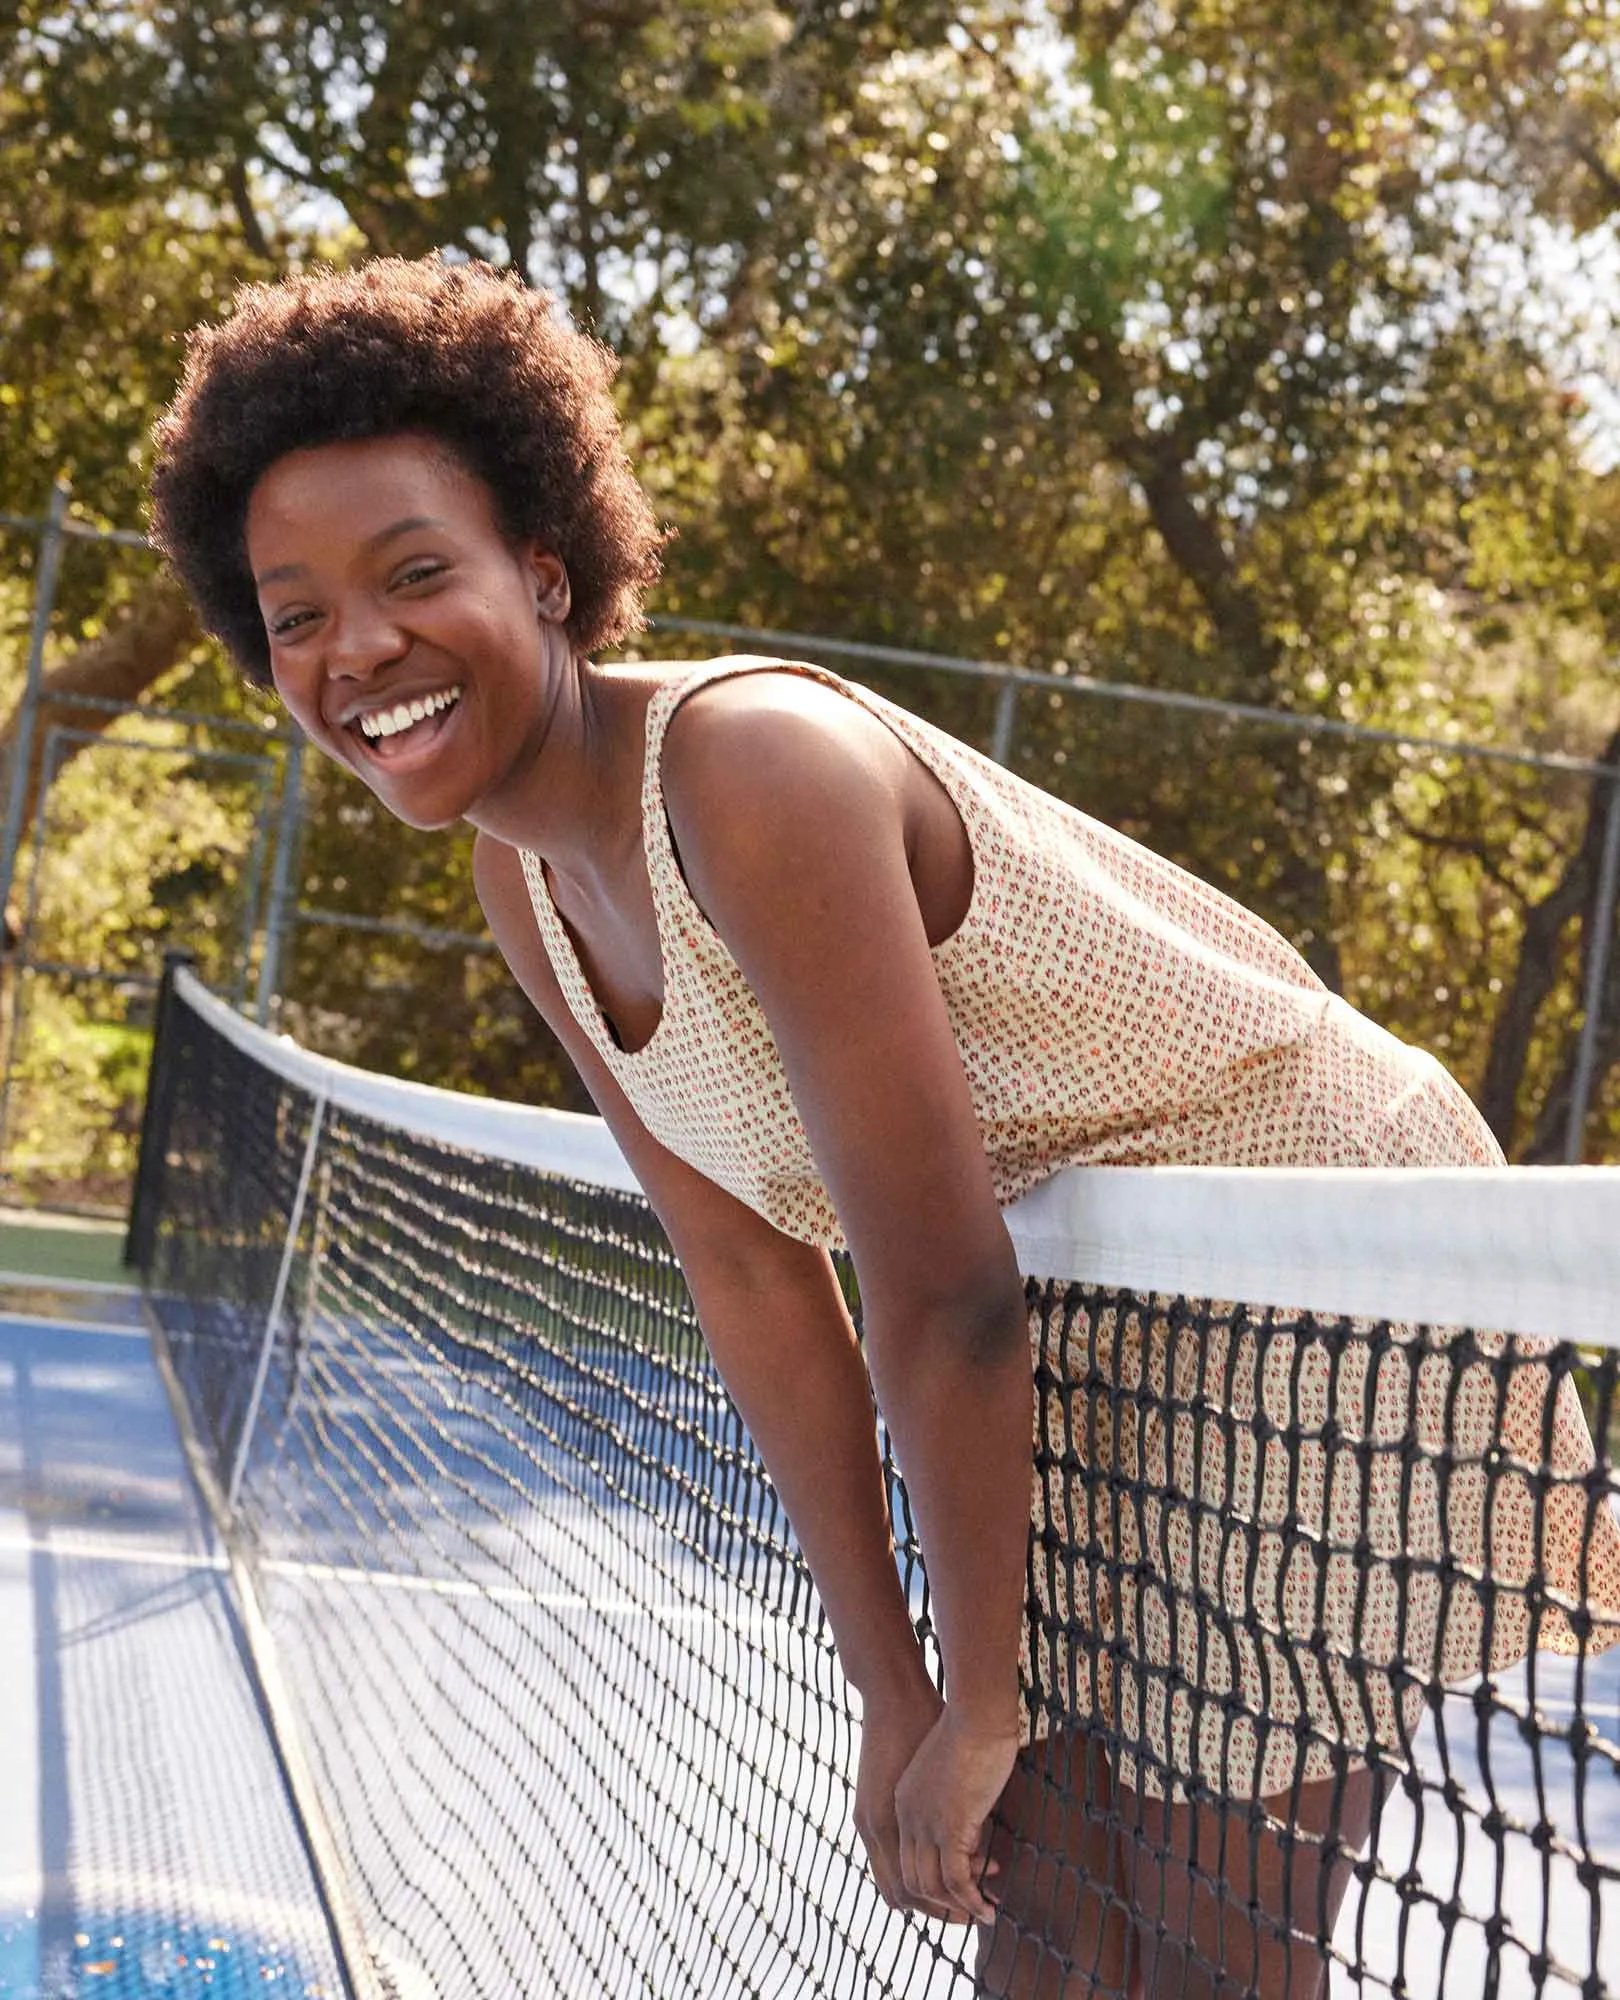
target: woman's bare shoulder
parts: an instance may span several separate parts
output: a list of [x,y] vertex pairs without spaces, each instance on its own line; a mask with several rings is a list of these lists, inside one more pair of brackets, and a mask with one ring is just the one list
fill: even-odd
[[[811,786],[825,802],[827,794],[881,782],[888,790],[904,760],[898,740],[856,697],[796,663],[749,659],[736,661],[737,672],[723,671],[731,662],[714,662],[684,675],[701,682],[679,702],[665,735],[664,785],[678,794],[686,785],[711,796],[716,784],[756,798],[778,786]],[[676,668],[671,681],[684,677]]]

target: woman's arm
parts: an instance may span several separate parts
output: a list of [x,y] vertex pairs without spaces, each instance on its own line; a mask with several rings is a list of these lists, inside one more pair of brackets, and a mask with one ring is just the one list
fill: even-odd
[[663,1148],[646,1130],[566,1007],[539,939],[516,851],[485,838],[475,848],[475,883],[493,934],[519,983],[567,1049],[671,1239],[720,1373],[767,1465],[816,1581],[846,1676],[863,1697],[863,1754],[855,1817],[880,1887],[895,1905],[938,1907],[904,1888],[893,1798],[895,1785],[939,1713],[898,1579],[869,1387],[857,1339],[827,1253],[788,1237]]
[[936,973],[911,869],[920,824],[937,824],[937,783],[882,724],[839,694],[801,678],[746,676],[699,690],[676,713],[665,744],[665,802],[689,886],[749,980],[773,1030],[818,1165],[836,1204],[861,1280],[867,1358],[919,1520],[945,1662],[947,1707],[900,1788],[902,1867],[911,1890],[985,1922],[991,1912],[977,1884],[987,1846],[987,1818],[1011,1770],[1018,1746],[1017,1670],[1029,1518],[1033,1397],[1022,1283],[993,1189],[985,1147]]

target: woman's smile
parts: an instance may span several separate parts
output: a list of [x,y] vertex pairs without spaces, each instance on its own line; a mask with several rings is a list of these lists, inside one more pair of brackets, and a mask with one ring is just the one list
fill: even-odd
[[464,683],[456,683],[422,694],[386,692],[374,702],[350,705],[354,711],[344,719],[343,727],[361,742],[363,753],[396,773],[418,769],[425,759],[434,754],[453,725],[464,690]]

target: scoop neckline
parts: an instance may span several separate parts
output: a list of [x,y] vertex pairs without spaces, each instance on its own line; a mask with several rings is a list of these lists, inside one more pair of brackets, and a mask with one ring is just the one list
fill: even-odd
[[[674,709],[701,685],[736,674],[782,670],[820,680],[868,711],[890,730],[944,789],[967,834],[973,867],[973,884],[961,920],[946,938],[928,947],[931,959],[939,961],[965,940],[980,909],[984,876],[966,805],[947,763],[928,757],[903,724],[916,720],[873,693],[816,664],[747,655],[705,663],[707,671],[664,683],[650,696],[645,714],[641,796],[642,854],[655,920],[663,996],[658,1019],[646,1040],[631,1049],[623,1046],[607,1011],[591,983],[551,889],[544,856],[526,849],[565,971],[586,1004],[585,1024],[600,1054],[612,1066],[637,1061],[649,1053],[662,1035],[670,1014],[671,958],[667,949],[662,900],[652,862],[653,822],[658,822],[670,866],[691,909],[735,965],[736,960],[687,885],[664,806],[660,776],[663,737]],[[659,717],[660,702],[669,711]]]
[[[647,1039],[633,1048],[623,1047],[618,1032],[585,971],[573,937],[557,905],[548,876],[546,859],[534,850],[524,850],[532,861],[531,884],[544,901],[545,925],[553,932],[548,944],[555,968],[574,984],[588,1007],[588,1016],[580,1024],[597,1029],[592,1038],[604,1058],[612,1062],[634,1059],[649,1050],[660,1034],[668,1017],[669,980],[662,925],[658,913],[656,891],[653,896],[663,994],[658,1018]],[[582,1018],[577,1004],[573,1009],[576,1019]]]

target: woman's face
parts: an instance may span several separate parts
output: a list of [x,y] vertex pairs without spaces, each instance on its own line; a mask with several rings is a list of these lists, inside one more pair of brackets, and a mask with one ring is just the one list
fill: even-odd
[[310,740],[355,771],[393,813],[415,827],[438,827],[466,817],[534,752],[543,736],[551,697],[547,627],[559,637],[568,609],[568,580],[559,559],[538,548],[514,548],[501,533],[490,491],[434,440],[416,434],[401,434],[297,450],[269,467],[251,494],[246,523],[247,551],[266,627],[274,685]]

